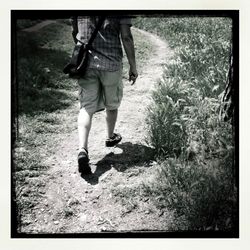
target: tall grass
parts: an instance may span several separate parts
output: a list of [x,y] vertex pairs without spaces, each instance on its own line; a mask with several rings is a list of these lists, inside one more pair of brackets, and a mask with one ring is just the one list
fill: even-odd
[[231,122],[224,122],[219,119],[219,111],[221,103],[221,97],[226,86],[226,82],[230,61],[232,29],[232,20],[228,18],[203,18],[192,17],[188,18],[137,18],[137,26],[157,34],[166,40],[175,53],[175,57],[172,63],[166,63],[164,75],[152,95],[153,102],[148,109],[147,123],[148,127],[148,141],[155,149],[155,154],[161,161],[161,170],[158,177],[156,187],[152,187],[152,191],[156,193],[164,192],[163,204],[168,207],[174,208],[179,216],[184,216],[187,222],[183,228],[205,230],[233,230],[237,225],[237,197],[236,180],[234,164],[234,147],[233,128]]

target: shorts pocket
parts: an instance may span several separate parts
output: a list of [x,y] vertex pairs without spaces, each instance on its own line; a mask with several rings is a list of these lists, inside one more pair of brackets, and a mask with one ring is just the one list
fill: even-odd
[[123,96],[123,86],[121,85],[120,84],[117,88],[117,95],[118,103],[120,104],[121,101]]

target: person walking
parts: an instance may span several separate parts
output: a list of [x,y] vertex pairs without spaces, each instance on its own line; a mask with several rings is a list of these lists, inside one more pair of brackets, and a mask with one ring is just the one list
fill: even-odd
[[[136,65],[134,43],[131,31],[131,18],[125,17],[106,17],[93,42],[89,51],[89,60],[87,69],[83,77],[78,79],[79,91],[80,109],[78,117],[79,150],[78,155],[78,168],[80,173],[85,174],[90,174],[91,170],[89,166],[88,145],[88,139],[91,127],[93,114],[102,110],[106,110],[107,139],[105,140],[106,147],[112,147],[116,145],[122,140],[122,136],[118,133],[114,132],[117,119],[118,111],[123,95],[122,70],[122,60],[123,56],[122,49],[122,44],[129,63],[129,80],[134,84],[138,76]],[[72,18],[72,34],[75,42],[87,43],[91,35],[97,24],[100,17],[85,17]]]

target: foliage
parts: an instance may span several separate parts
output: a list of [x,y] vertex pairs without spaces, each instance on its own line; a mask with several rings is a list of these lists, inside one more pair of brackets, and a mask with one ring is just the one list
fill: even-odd
[[25,29],[23,28],[28,28],[42,21],[38,19],[33,20],[29,19],[18,19],[16,23],[16,26],[18,30]]
[[[20,31],[16,33],[17,40],[15,49],[16,57],[16,72],[18,100],[18,110],[19,114],[25,113],[27,114],[34,115],[38,111],[46,111],[50,112],[59,108],[63,108],[69,105],[68,99],[72,99],[72,97],[66,93],[61,93],[61,89],[69,89],[76,86],[72,82],[72,80],[66,79],[62,72],[62,69],[67,60],[69,47],[63,46],[64,43],[59,43],[55,41],[60,34],[62,40],[67,41],[68,34],[70,33],[70,28],[59,23],[57,24],[51,24],[52,27],[43,29],[39,34],[34,32],[30,33]],[[63,37],[59,31],[60,29],[62,31]]]
[[157,188],[153,188],[158,195],[164,191],[163,202],[166,206],[175,209],[180,217],[184,216],[188,220],[186,228],[204,230],[210,229],[231,230],[236,227],[237,219],[237,203],[236,174],[234,158],[234,141],[233,132],[234,128],[231,123],[221,121],[219,115],[222,95],[226,85],[231,49],[231,18],[198,18],[194,17],[186,18],[176,18],[138,18],[136,25],[159,35],[168,41],[170,46],[174,50],[175,55],[172,61],[166,64],[164,74],[152,96],[152,102],[148,109],[148,117],[146,122],[148,126],[148,141],[155,149],[156,156],[161,160],[161,170],[156,181]]
[[198,160],[190,162],[178,160],[172,158],[162,162],[154,185],[150,187],[153,196],[157,197],[157,207],[167,207],[175,211],[182,219],[183,224],[177,230],[215,230],[228,231],[233,230],[237,222],[237,200],[236,191],[233,186],[234,178],[232,170],[233,164],[226,164],[232,157],[232,151],[231,150],[225,158],[225,159],[207,162]]
[[[58,143],[55,135],[66,132],[75,128],[65,126],[65,120],[60,111],[72,105],[76,98],[75,94],[69,91],[76,87],[73,81],[66,78],[62,72],[62,68],[70,52],[70,27],[57,23],[44,28],[38,32],[29,33],[20,30],[16,30],[16,42],[13,53],[16,57],[16,63],[13,69],[16,77],[17,96],[15,96],[17,103],[17,118],[18,124],[12,124],[18,127],[17,137],[13,147],[13,186],[15,190],[16,211],[19,220],[17,224],[18,230],[22,230],[22,227],[30,223],[34,219],[32,209],[44,194],[44,190],[46,182],[48,166],[44,160],[54,152]],[[33,23],[26,21],[31,25],[40,21],[38,20]],[[66,47],[65,43],[69,44]]]
[[150,131],[148,140],[152,145],[155,149],[157,156],[166,155],[179,155],[184,148],[187,140],[187,134],[184,127],[184,123],[180,115],[183,111],[185,105],[189,102],[187,92],[189,88],[185,83],[179,85],[174,81],[170,79],[163,79],[168,84],[160,84],[157,90],[153,92],[153,104],[149,106],[148,111],[148,116],[146,122],[147,122],[149,131]]
[[168,41],[171,48],[175,49],[175,60],[173,64],[167,65],[167,70],[166,74],[170,77],[181,78],[179,79],[191,81],[195,83],[195,87],[199,88],[202,92],[203,96],[210,97],[217,97],[224,89],[229,66],[229,56],[231,52],[231,35],[232,23],[230,18],[219,18],[199,17],[179,18],[138,18],[136,24],[137,26],[154,32]]

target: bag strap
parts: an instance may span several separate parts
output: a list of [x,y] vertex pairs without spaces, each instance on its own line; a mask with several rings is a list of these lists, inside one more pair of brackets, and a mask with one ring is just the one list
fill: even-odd
[[[90,38],[89,39],[89,40],[85,45],[85,47],[91,47],[92,44],[97,34],[101,27],[104,22],[105,18],[103,15],[102,17],[100,17],[94,30]],[[77,42],[80,42],[82,44],[84,44],[84,43],[77,39]],[[77,17],[74,19],[77,20]]]
[[101,16],[103,17],[100,17],[94,31],[91,36],[87,44],[87,46],[91,46],[95,38],[103,23],[104,23],[105,17]]

